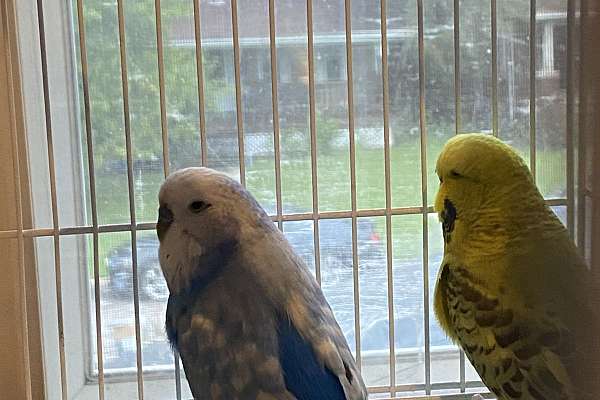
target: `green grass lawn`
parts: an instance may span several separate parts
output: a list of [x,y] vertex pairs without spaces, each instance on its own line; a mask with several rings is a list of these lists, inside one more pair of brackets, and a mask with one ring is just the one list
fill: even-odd
[[[329,149],[319,151],[317,165],[319,205],[320,211],[339,211],[351,209],[349,154],[348,149]],[[420,143],[418,139],[395,144],[390,150],[392,207],[422,206]],[[367,149],[356,147],[356,188],[358,209],[385,208],[384,155],[383,149]],[[282,200],[284,213],[306,212],[312,210],[311,168],[310,153],[292,159],[283,151],[281,165],[282,187]],[[126,173],[97,176],[97,192],[99,224],[130,223]],[[392,233],[395,259],[412,260],[420,258],[422,251],[422,216],[394,216]],[[538,185],[545,196],[552,197],[564,195],[566,171],[565,151],[553,150],[537,152]],[[263,205],[275,205],[275,176],[273,158],[254,159],[247,167],[247,187]],[[148,173],[136,177],[135,192],[137,222],[154,222],[157,215],[157,193],[163,178],[162,173]],[[445,140],[430,138],[427,151],[427,182],[428,204],[432,204],[438,185],[438,180],[435,174],[435,161]],[[129,233],[100,234],[100,253],[101,273],[105,273],[104,260],[110,249],[130,241]],[[442,248],[438,225],[434,215],[429,218],[430,242],[430,254],[440,253]],[[382,238],[385,233],[385,218],[377,218],[376,222]],[[143,232],[140,236],[153,235],[153,232]]]

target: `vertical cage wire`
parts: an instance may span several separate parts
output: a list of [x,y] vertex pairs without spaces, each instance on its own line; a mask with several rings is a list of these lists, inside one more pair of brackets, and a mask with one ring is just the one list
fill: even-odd
[[155,12],[156,43],[157,45],[157,62],[159,85],[160,120],[161,124],[162,151],[163,153],[163,171],[169,171],[170,162],[169,153],[168,128],[166,104],[165,83],[164,59],[163,44],[162,17],[161,0],[155,0],[154,4]]
[[461,133],[462,125],[462,118],[461,111],[462,107],[461,98],[461,92],[460,47],[460,0],[453,0],[453,32],[454,40],[453,38],[454,54],[454,87],[455,119],[455,134]]
[[202,46],[201,21],[201,17],[200,0],[193,0],[194,12],[194,27],[195,47],[196,65],[198,97],[200,135],[201,157],[201,165],[205,167],[207,166],[207,146],[206,129],[205,106],[204,82]]
[[535,183],[536,179],[536,141],[536,76],[536,49],[537,45],[536,36],[536,10],[537,12],[536,0],[530,0],[530,16],[529,45],[530,67],[529,75],[530,85],[530,106],[529,110],[530,114],[530,169]]
[[175,375],[175,385],[176,399],[178,400],[182,400],[181,374],[180,359],[178,354],[175,350],[174,353],[173,351],[174,355]]
[[[20,315],[22,316],[20,330],[23,334],[21,341],[23,349],[23,354],[29,354],[29,329],[26,317],[27,313],[27,306],[26,299],[27,287],[25,278],[26,274],[25,255],[23,209],[22,210],[23,195],[21,185],[20,152],[19,150],[21,146],[19,136],[17,132],[17,124],[16,108],[14,102],[16,98],[14,87],[14,78],[12,68],[14,64],[11,43],[6,43],[6,52],[8,84],[8,103],[10,118],[10,122],[11,146],[15,186],[16,218],[17,226],[16,232],[19,284],[19,302],[18,306]],[[25,372],[24,382],[26,399],[32,400],[32,390],[31,386],[32,380],[30,370],[30,362],[29,357],[24,357],[23,364],[23,368]],[[2,22],[3,36],[7,38],[11,36],[7,32],[9,23],[7,14],[4,7],[0,7],[0,21]]]
[[384,136],[384,163],[385,185],[385,198],[386,254],[387,284],[388,314],[389,333],[390,393],[391,398],[395,396],[396,378],[395,339],[394,293],[393,290],[393,271],[392,220],[391,209],[392,205],[391,192],[391,172],[390,149],[389,108],[389,76],[388,53],[387,24],[387,4],[386,0],[380,0],[381,26],[381,40],[382,80],[382,101]]
[[311,167],[312,210],[313,228],[313,242],[315,257],[315,268],[316,278],[319,284],[321,284],[320,249],[319,224],[319,209],[318,186],[317,159],[317,138],[316,119],[315,96],[315,80],[314,57],[314,35],[313,12],[313,4],[312,0],[306,0],[307,12],[307,46],[308,68],[309,98],[309,113],[310,135]]
[[[461,91],[460,48],[460,0],[453,0],[453,28],[454,64],[454,92],[455,114],[455,134],[457,135],[461,133],[462,125],[461,110],[462,106]],[[466,390],[465,367],[465,355],[463,350],[459,348],[459,373],[460,389],[462,393]]]
[[356,214],[357,206],[356,179],[356,152],[355,139],[354,106],[353,71],[352,50],[352,25],[351,0],[345,0],[345,28],[346,50],[347,85],[348,125],[350,160],[350,176],[352,223],[352,248],[354,299],[355,336],[356,348],[356,359],[359,370],[361,369],[361,353],[360,310],[359,274],[358,263],[357,228],[357,218]]
[[[578,178],[577,182],[578,192],[577,242],[582,256],[586,257],[586,246],[587,242],[586,234],[587,216],[588,212],[587,201],[586,156],[586,143],[582,134],[578,139]],[[588,19],[581,16],[582,12],[588,10],[587,0],[580,0],[579,34],[580,52],[580,56],[578,72],[580,78],[583,76],[583,66],[586,61],[586,54],[581,48],[581,43],[584,43]],[[579,79],[579,103],[584,105],[588,103],[588,91],[586,90],[585,83],[582,79]],[[587,124],[587,113],[580,108],[578,119],[578,125],[579,133],[583,131]]]
[[60,373],[61,385],[61,393],[64,400],[68,399],[68,394],[65,359],[64,324],[62,293],[62,279],[60,249],[59,223],[57,201],[56,178],[53,135],[51,109],[51,105],[48,76],[47,54],[44,12],[42,0],[37,0],[38,29],[39,37],[43,92],[47,147],[48,167],[50,182],[51,209],[52,217],[55,276],[56,304],[57,313],[59,352]]
[[425,93],[425,65],[424,42],[424,29],[423,0],[417,0],[418,38],[418,52],[419,92],[419,117],[420,139],[421,173],[422,199],[422,217],[423,239],[423,310],[425,357],[425,391],[428,396],[431,392],[431,369],[429,311],[429,256],[428,213],[427,150],[427,135],[426,116]]
[[245,168],[244,140],[243,117],[242,105],[243,101],[241,87],[240,64],[240,51],[239,36],[238,13],[237,0],[231,0],[231,12],[232,34],[235,78],[236,108],[236,117],[238,137],[238,153],[239,161],[240,183],[244,186],[246,185]]
[[499,113],[498,106],[499,108],[498,95],[498,47],[497,18],[497,0],[490,0],[491,16],[491,45],[492,67],[492,130],[493,136],[498,137],[499,135]]
[[128,67],[127,60],[125,36],[125,20],[123,0],[117,0],[117,11],[119,38],[120,61],[124,122],[126,153],[128,197],[131,227],[132,274],[134,309],[134,325],[135,325],[137,380],[138,386],[138,399],[143,400],[144,396],[143,371],[141,338],[138,277],[136,215],[133,168],[131,129],[131,121],[129,103]]
[[[161,125],[162,153],[163,157],[163,171],[165,179],[170,173],[169,140],[168,122],[167,117],[164,63],[162,19],[162,9],[161,0],[155,0],[154,6],[155,8],[155,20],[157,51],[157,61],[159,84],[160,117]],[[176,351],[173,351],[174,361],[175,383],[176,400],[181,400],[181,389],[180,370],[179,357]],[[140,349],[137,354],[141,354]],[[135,275],[137,280],[137,274],[133,274]]]
[[95,170],[91,116],[88,64],[87,56],[84,13],[83,6],[83,0],[77,0],[77,15],[79,39],[79,46],[82,86],[84,105],[84,115],[86,136],[88,167],[91,216],[92,221],[93,255],[94,297],[95,307],[96,347],[97,354],[98,372],[98,382],[99,400],[104,400],[105,387],[104,382],[104,370],[103,353],[101,305],[99,267],[99,244],[98,217],[96,195]]
[[575,240],[575,170],[574,166],[575,162],[575,134],[574,132],[576,124],[575,119],[575,108],[574,77],[573,75],[575,67],[575,0],[568,0],[567,5],[567,61],[566,65],[567,85],[566,114],[567,112],[566,129],[567,163],[566,180],[567,191],[566,195],[567,199],[567,225],[571,238]]
[[281,176],[281,159],[280,136],[279,110],[278,103],[278,90],[277,79],[278,75],[277,62],[277,55],[275,17],[275,0],[269,0],[269,39],[270,51],[271,73],[271,86],[272,102],[273,124],[274,148],[275,177],[276,211],[276,216],[279,229],[283,231],[282,212]]

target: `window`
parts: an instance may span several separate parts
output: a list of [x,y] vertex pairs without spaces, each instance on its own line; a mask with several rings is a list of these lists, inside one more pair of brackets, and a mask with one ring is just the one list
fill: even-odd
[[[180,365],[173,357],[163,331],[167,292],[157,260],[157,242],[153,229],[157,214],[156,195],[166,173],[186,166],[204,165],[224,171],[244,183],[278,224],[320,282],[374,396],[446,395],[484,390],[475,371],[441,331],[431,312],[432,292],[443,249],[440,228],[430,206],[437,187],[433,164],[443,143],[456,132],[487,131],[513,143],[531,164],[539,187],[564,222],[572,210],[567,161],[566,94],[566,1],[539,2],[531,19],[529,1],[485,2],[478,0],[386,1],[276,0],[271,14],[268,0],[230,1],[165,0],[157,13],[155,1],[74,0],[69,6],[58,0],[44,2],[49,107],[54,147],[47,148],[39,58],[26,46],[40,43],[28,19],[35,11],[34,1],[19,1],[22,50],[35,70],[26,72],[29,164],[36,213],[31,229],[38,255],[47,387],[50,398],[59,398],[63,389],[73,399],[98,398],[99,392],[116,399],[132,399],[143,390],[145,398],[190,398]],[[56,209],[51,208],[53,193],[56,189]],[[536,36],[533,53],[528,38]],[[271,102],[274,89],[279,101]]]
[[544,78],[551,78],[555,75],[560,73],[560,65],[564,60],[566,53],[566,14],[555,13],[545,13],[541,15],[537,27],[539,33],[537,37],[538,56],[540,61],[536,70],[538,76]]

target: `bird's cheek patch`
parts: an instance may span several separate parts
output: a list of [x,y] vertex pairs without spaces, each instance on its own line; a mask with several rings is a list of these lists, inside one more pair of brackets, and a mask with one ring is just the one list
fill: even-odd
[[442,220],[443,234],[445,242],[448,243],[451,241],[451,233],[453,232],[455,225],[455,221],[457,218],[457,211],[453,203],[447,198],[444,201],[444,207],[440,214]]

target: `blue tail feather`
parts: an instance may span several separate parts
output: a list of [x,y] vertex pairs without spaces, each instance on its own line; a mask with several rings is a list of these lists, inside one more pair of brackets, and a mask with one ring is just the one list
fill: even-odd
[[310,344],[305,341],[287,318],[281,318],[279,322],[279,356],[287,389],[299,400],[346,400],[342,386],[337,376],[319,363]]

